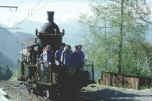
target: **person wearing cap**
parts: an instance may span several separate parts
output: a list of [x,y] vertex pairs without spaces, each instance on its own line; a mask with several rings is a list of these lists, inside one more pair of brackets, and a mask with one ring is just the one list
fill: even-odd
[[61,64],[66,67],[70,67],[72,64],[72,53],[73,55],[71,48],[71,46],[70,45],[66,45],[64,48],[64,49],[61,56]]
[[77,45],[76,47],[75,45],[75,50],[72,56],[72,66],[79,70],[80,69],[82,68],[84,64],[84,60],[85,56],[82,50],[81,51],[82,46],[81,45]]

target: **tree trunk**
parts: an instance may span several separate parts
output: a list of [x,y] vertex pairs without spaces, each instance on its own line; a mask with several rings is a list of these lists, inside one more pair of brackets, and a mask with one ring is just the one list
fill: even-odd
[[121,0],[121,17],[120,30],[120,42],[119,47],[118,60],[118,73],[119,73],[123,72],[121,71],[122,65],[122,55],[123,41],[123,27],[124,19],[123,21],[124,9],[124,0]]

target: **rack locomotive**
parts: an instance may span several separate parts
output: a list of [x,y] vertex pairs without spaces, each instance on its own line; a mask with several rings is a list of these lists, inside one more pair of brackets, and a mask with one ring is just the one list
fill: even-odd
[[52,68],[47,71],[51,74],[46,74],[44,75],[49,75],[50,78],[44,82],[42,77],[40,76],[42,71],[41,70],[40,54],[42,53],[42,49],[47,45],[51,45],[53,47],[54,53],[58,48],[59,50],[60,45],[63,44],[62,39],[64,35],[64,31],[63,29],[61,33],[58,26],[54,21],[54,12],[50,11],[48,13],[47,11],[48,17],[48,19],[49,23],[46,23],[43,28],[40,32],[36,29],[36,35],[35,33],[36,38],[34,39],[34,43],[32,44],[27,45],[20,53],[22,54],[22,58],[19,62],[20,72],[21,75],[17,78],[19,79],[17,80],[24,81],[28,88],[30,92],[32,91],[36,94],[42,96],[44,96],[51,100],[56,101],[78,101],[80,90],[82,87],[87,85],[90,83],[94,82],[94,71],[93,64],[85,63],[84,67],[88,67],[87,70],[81,70],[77,73],[76,74],[66,70],[65,69],[54,64],[50,67]]

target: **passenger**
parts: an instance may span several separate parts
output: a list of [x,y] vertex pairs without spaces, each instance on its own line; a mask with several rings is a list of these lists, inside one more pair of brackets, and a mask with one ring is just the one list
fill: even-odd
[[41,55],[41,61],[44,63],[53,64],[54,62],[54,55],[52,47],[49,45],[47,45],[43,50],[42,54]]
[[72,64],[72,53],[71,46],[70,45],[66,45],[64,48],[64,52],[63,50],[61,57],[61,62],[63,66],[70,67]]
[[81,45],[77,45],[76,47],[75,45],[75,52],[73,53],[72,60],[72,66],[78,69],[79,70],[83,67],[84,63],[84,59],[85,57],[83,51],[81,50],[82,46]]
[[48,45],[43,49],[43,53],[42,53],[40,58],[41,58],[42,65],[41,66],[42,74],[41,72],[41,77],[46,77],[46,79],[44,78],[47,82],[49,80],[53,78],[50,78],[51,74],[52,76],[52,72],[51,68],[52,70],[52,66],[54,63],[54,53],[52,47],[49,45]]
[[81,57],[81,61],[82,65],[84,65],[84,61],[85,57],[84,52],[82,50],[82,45],[78,45],[78,53],[79,53]]
[[59,47],[61,48],[57,50],[55,54],[55,61],[56,65],[61,65],[61,56],[65,46],[65,44],[63,44]]
[[72,49],[70,45],[68,45],[68,49],[70,53],[71,52],[72,54]]
[[46,47],[44,47],[41,54],[40,55],[40,62],[43,63],[44,59],[43,61],[43,56],[46,52]]

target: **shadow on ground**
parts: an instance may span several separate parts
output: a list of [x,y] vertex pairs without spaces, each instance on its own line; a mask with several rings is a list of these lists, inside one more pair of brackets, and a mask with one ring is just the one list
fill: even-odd
[[135,99],[137,96],[138,98],[143,97],[152,97],[152,95],[142,95],[132,94],[121,92],[116,90],[108,89],[104,89],[102,90],[91,92],[84,92],[80,94],[87,96],[86,97],[92,98],[90,99],[94,99],[94,101],[142,101],[140,100]]

